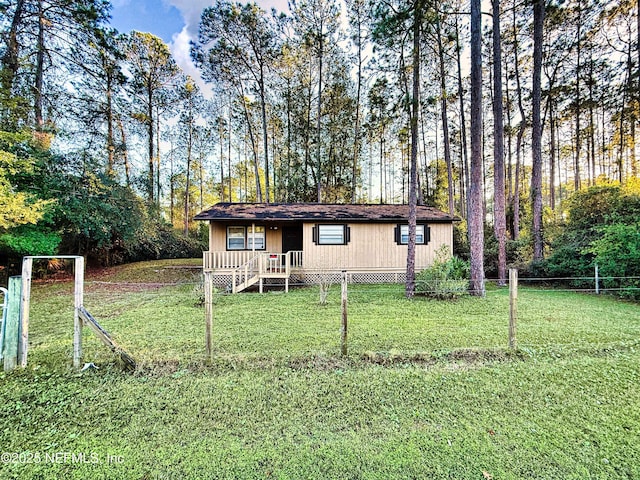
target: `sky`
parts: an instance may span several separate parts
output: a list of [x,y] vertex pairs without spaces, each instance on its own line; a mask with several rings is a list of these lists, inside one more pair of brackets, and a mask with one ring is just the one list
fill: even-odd
[[[111,25],[121,33],[128,33],[133,30],[151,33],[161,38],[170,48],[176,61],[183,71],[198,80],[199,75],[190,59],[189,42],[197,38],[198,27],[201,13],[204,8],[213,4],[215,0],[112,0]],[[270,11],[272,7],[280,11],[288,11],[287,0],[255,0],[266,11]]]

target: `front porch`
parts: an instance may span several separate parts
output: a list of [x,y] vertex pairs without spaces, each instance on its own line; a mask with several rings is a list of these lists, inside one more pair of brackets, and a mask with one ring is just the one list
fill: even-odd
[[260,293],[263,292],[264,283],[266,279],[284,279],[285,291],[288,292],[291,275],[301,271],[303,266],[303,251],[290,251],[285,253],[256,251],[205,251],[203,255],[203,271],[225,279],[231,278],[227,288],[233,293],[238,293],[258,283]]

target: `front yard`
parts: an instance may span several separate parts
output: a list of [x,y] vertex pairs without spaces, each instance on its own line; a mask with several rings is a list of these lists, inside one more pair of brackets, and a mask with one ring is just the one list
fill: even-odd
[[3,451],[0,478],[355,478],[576,478],[640,478],[640,306],[605,297],[522,287],[519,295],[518,352],[507,351],[508,291],[492,289],[484,299],[463,299],[454,303],[404,299],[402,286],[349,286],[349,357],[340,358],[340,287],[333,287],[327,306],[319,306],[317,288],[295,289],[288,294],[277,293],[218,296],[214,305],[213,362],[204,361],[204,316],[197,274],[172,263],[146,263],[103,272],[100,278],[88,278],[85,306],[140,365],[134,374],[122,373],[111,354],[85,329],[84,360],[100,367],[79,373],[71,370],[72,319],[71,283],[34,285],[28,368],[0,376],[0,438]]

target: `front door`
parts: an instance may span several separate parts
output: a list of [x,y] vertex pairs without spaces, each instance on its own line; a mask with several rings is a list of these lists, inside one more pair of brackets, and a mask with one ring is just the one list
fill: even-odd
[[282,250],[284,254],[290,251],[302,251],[303,247],[303,231],[302,224],[297,225],[284,226],[282,230]]

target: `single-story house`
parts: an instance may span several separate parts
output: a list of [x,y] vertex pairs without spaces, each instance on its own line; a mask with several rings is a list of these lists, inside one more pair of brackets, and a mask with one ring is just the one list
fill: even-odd
[[[299,281],[311,281],[319,275],[348,273],[350,281],[366,283],[387,282],[403,282],[405,277],[408,236],[408,205],[363,204],[273,203],[219,203],[197,215],[194,219],[209,222],[209,250],[203,254],[204,271],[214,274],[214,283],[229,286],[233,292],[241,291],[251,285],[272,279],[284,279],[286,289],[291,277]],[[416,271],[431,265],[436,251],[443,244],[453,251],[453,223],[457,218],[432,207],[417,206]]]

